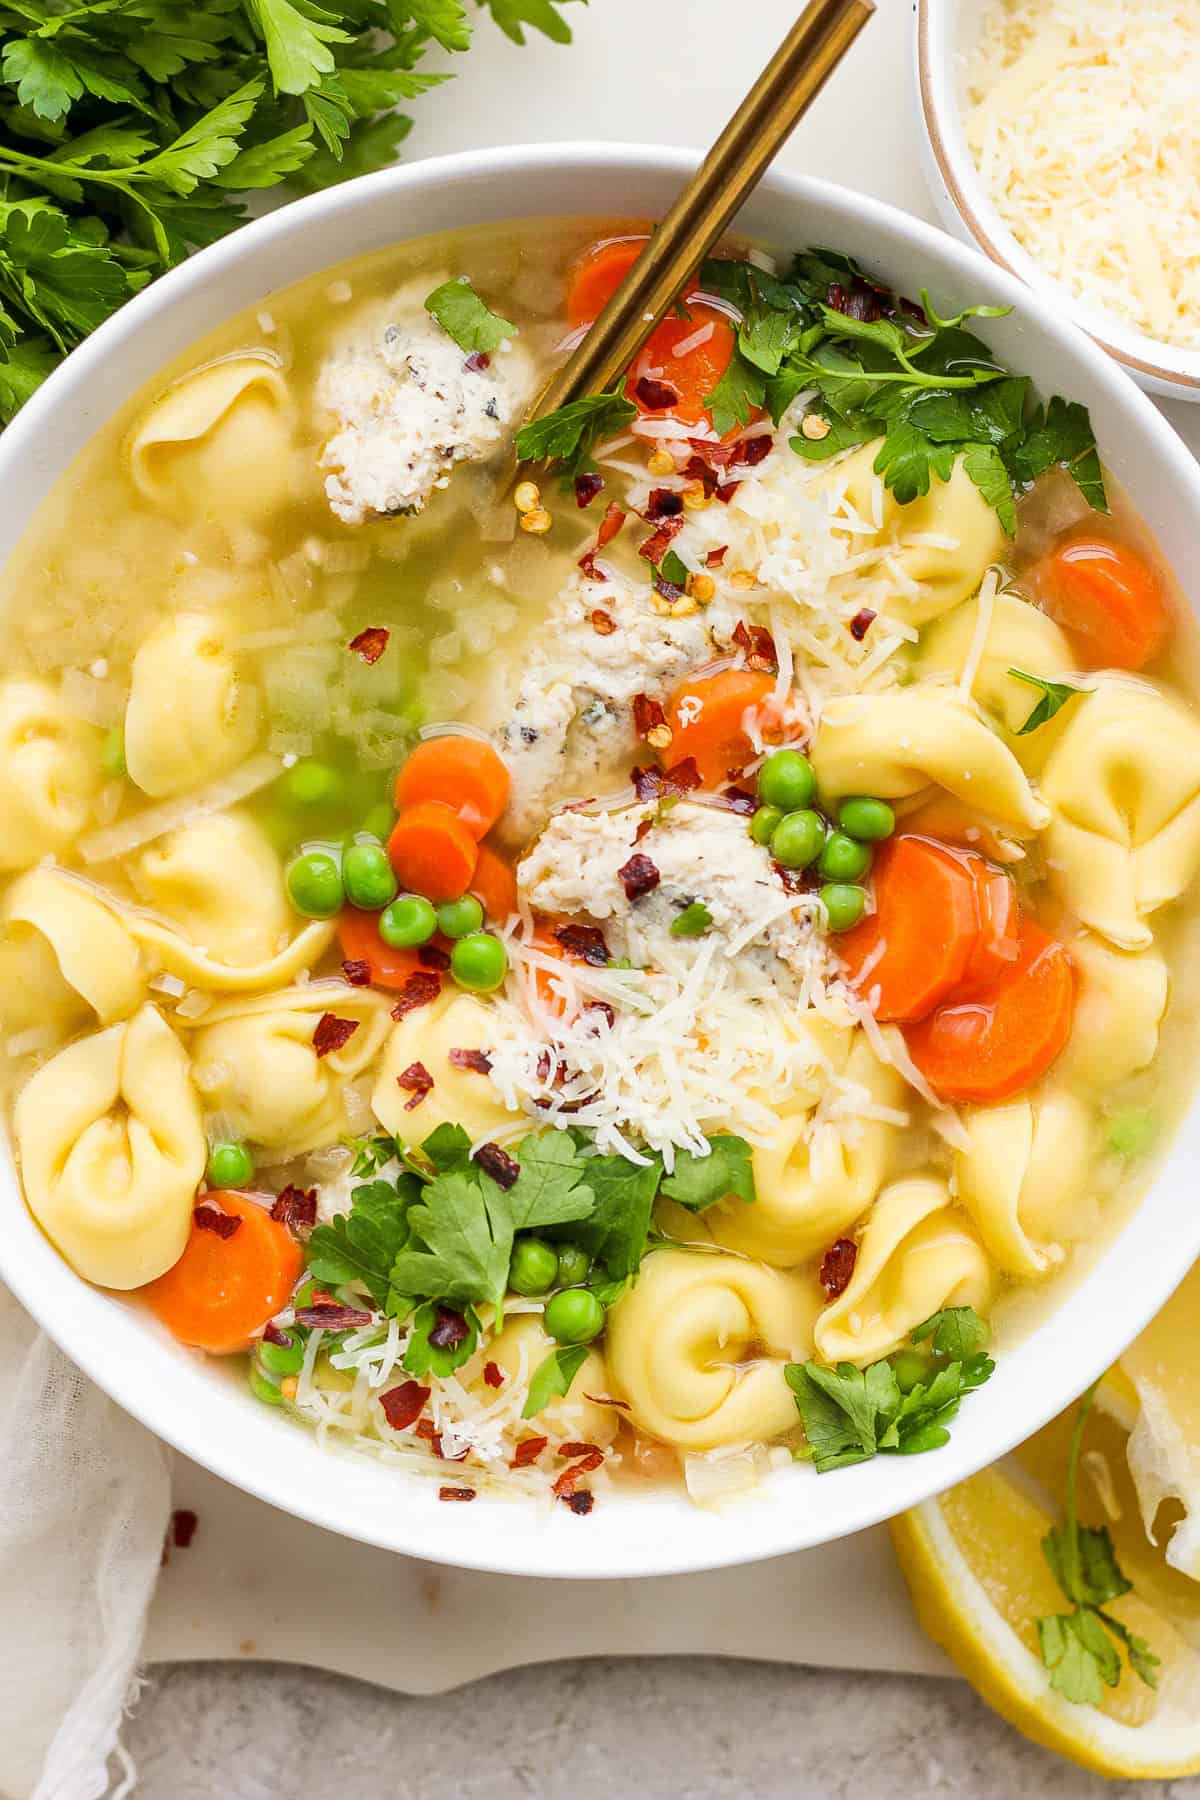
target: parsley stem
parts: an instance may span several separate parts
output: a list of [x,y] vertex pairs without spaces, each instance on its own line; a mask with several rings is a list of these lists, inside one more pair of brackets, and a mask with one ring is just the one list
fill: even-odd
[[1067,1464],[1065,1508],[1066,1526],[1064,1559],[1070,1592],[1079,1593],[1081,1588],[1080,1546],[1077,1519],[1077,1474],[1084,1428],[1099,1385],[1098,1379],[1086,1392],[1080,1402],[1072,1434]]

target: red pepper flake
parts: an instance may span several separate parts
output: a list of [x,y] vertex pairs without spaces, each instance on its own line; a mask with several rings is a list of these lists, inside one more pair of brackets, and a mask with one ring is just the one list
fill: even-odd
[[728,545],[723,545],[708,552],[705,558],[706,567],[711,568],[721,567],[728,552]]
[[776,649],[772,633],[765,627],[760,625],[748,626],[744,620],[739,621],[732,635],[732,642],[743,652],[746,667],[761,672],[774,672],[778,666]]
[[678,390],[666,382],[647,376],[641,376],[636,383],[635,390],[638,401],[647,410],[656,411],[668,409],[676,405],[680,397]]
[[321,1017],[314,1032],[312,1043],[316,1055],[319,1059],[343,1048],[359,1028],[359,1021],[341,1018],[327,1011]]
[[240,1216],[225,1213],[213,1204],[200,1204],[193,1210],[193,1220],[196,1228],[212,1232],[224,1240],[228,1240],[241,1228],[242,1220]]
[[423,1441],[428,1442],[435,1457],[440,1460],[461,1461],[468,1457],[468,1449],[464,1448],[451,1458],[444,1452],[441,1435],[429,1419],[421,1418],[415,1429],[415,1435]]
[[622,527],[626,518],[626,512],[613,500],[607,508],[597,532],[597,549],[602,549],[615,537]]
[[598,608],[592,611],[590,615],[591,624],[599,636],[611,636],[616,630],[616,623],[610,614]]
[[603,1465],[604,1459],[603,1453],[597,1449],[592,1451],[563,1471],[552,1485],[552,1490],[558,1498],[573,1492],[579,1481]]
[[324,1296],[320,1298],[314,1293],[314,1304],[296,1310],[296,1323],[306,1328],[339,1331],[364,1327],[372,1324],[374,1315],[366,1310],[338,1304]]
[[263,1329],[262,1337],[264,1341],[283,1348],[291,1348],[293,1341],[293,1337],[282,1329],[271,1319]]
[[455,1349],[470,1336],[470,1328],[464,1314],[448,1306],[437,1304],[435,1308],[435,1322],[428,1334],[428,1342],[436,1348]]
[[556,1454],[561,1458],[565,1460],[583,1456],[602,1455],[598,1446],[590,1442],[578,1442],[572,1441],[561,1444],[557,1447]]
[[361,987],[369,985],[371,978],[370,964],[366,961],[359,959],[350,959],[342,961],[343,976],[349,985]]
[[368,627],[351,640],[348,647],[351,651],[359,655],[368,666],[372,666],[378,662],[386,650],[389,639],[389,630],[381,627]]
[[827,289],[826,302],[830,308],[844,315],[862,322],[874,322],[893,310],[887,292],[859,280],[853,280],[850,285],[834,284]]
[[305,1190],[289,1183],[277,1196],[271,1208],[271,1218],[293,1230],[312,1228],[316,1224],[317,1210],[317,1188]]
[[409,1065],[396,1079],[399,1087],[411,1096],[405,1103],[404,1110],[412,1110],[421,1103],[434,1088],[434,1079],[425,1066],[418,1061]]
[[475,351],[468,354],[463,367],[469,372],[481,372],[487,370],[490,366],[491,358],[488,352],[481,351]]
[[716,499],[723,504],[728,505],[741,485],[740,481],[734,481],[716,487]]
[[197,1513],[193,1510],[183,1508],[174,1510],[171,1517],[172,1541],[176,1548],[186,1548],[190,1546],[194,1538],[198,1523]]
[[598,1001],[588,1001],[583,1009],[585,1014],[596,1014],[603,1017],[610,1031],[615,1027],[616,1015],[612,1006],[607,1003]]
[[407,978],[390,1015],[392,1019],[398,1022],[402,1020],[411,1012],[436,1000],[441,992],[441,980],[438,974],[416,971]]
[[476,1498],[477,1492],[474,1488],[465,1486],[441,1486],[438,1492],[439,1501],[448,1502],[470,1502]]
[[595,561],[595,548],[593,547],[579,557],[577,565],[587,579],[593,581],[602,581],[608,578],[598,567]]
[[647,855],[638,851],[616,872],[622,883],[627,899],[633,901],[646,895],[658,886],[661,878],[657,867]]
[[508,1190],[516,1183],[520,1172],[518,1163],[497,1144],[489,1142],[482,1145],[476,1154],[475,1161],[502,1189]]
[[652,584],[655,591],[664,599],[669,602],[673,602],[683,597],[685,589],[681,586],[668,580],[656,569]]
[[431,1390],[414,1380],[407,1380],[380,1395],[380,1403],[389,1426],[396,1431],[407,1429],[419,1418],[429,1398]]
[[571,1512],[577,1516],[587,1516],[593,1509],[595,1502],[595,1497],[591,1490],[585,1489],[574,1492],[560,1496]]
[[853,1240],[843,1237],[838,1239],[826,1250],[820,1266],[819,1277],[820,1284],[827,1297],[831,1299],[841,1295],[848,1286],[853,1275],[858,1253],[857,1245]]
[[858,642],[862,642],[877,616],[876,611],[865,607],[858,611],[848,624],[848,629],[852,637]]
[[483,1050],[476,1048],[452,1048],[448,1051],[447,1062],[453,1067],[485,1075],[489,1074],[492,1065],[490,1056]]
[[723,792],[723,797],[728,803],[731,810],[738,814],[748,816],[757,811],[759,802],[757,796],[746,789],[734,785],[726,788]]
[[595,1404],[615,1408],[622,1411],[627,1412],[632,1410],[630,1404],[614,1397],[605,1395],[598,1396],[585,1393],[584,1398]]
[[549,1441],[547,1436],[531,1436],[517,1444],[510,1466],[514,1468],[524,1467],[535,1461],[546,1447]]
[[719,445],[708,446],[708,460],[699,455],[692,455],[683,472],[688,479],[700,482],[707,498],[711,498],[718,486],[718,479],[714,465],[724,466],[729,462],[731,453]]
[[418,948],[418,959],[423,968],[443,973],[449,970],[451,962],[449,953],[436,944],[426,943]]
[[661,562],[674,538],[683,527],[686,519],[681,515],[664,519],[657,526],[653,534],[642,543],[637,554],[656,566]]
[[631,773],[631,780],[639,801],[648,802],[670,797],[679,797],[702,786],[702,779],[694,757],[687,757],[664,771],[651,767],[634,767]]
[[603,931],[597,927],[572,922],[568,922],[555,927],[553,935],[559,944],[573,957],[595,967],[606,967],[610,960],[610,954]]
[[734,466],[743,467],[754,467],[761,463],[771,451],[774,441],[771,433],[764,433],[742,441],[735,446]]
[[574,490],[577,507],[583,510],[593,502],[604,487],[604,478],[596,472],[583,472],[574,477]]
[[652,815],[641,820],[636,827],[633,840],[634,845],[639,844],[654,828],[657,821]]
[[483,1379],[486,1385],[493,1389],[497,1389],[503,1386],[505,1379],[504,1373],[495,1361],[490,1360],[485,1363],[483,1371]]
[[684,509],[682,494],[676,490],[663,488],[655,488],[650,491],[647,505],[643,515],[649,522],[655,522],[681,514]]

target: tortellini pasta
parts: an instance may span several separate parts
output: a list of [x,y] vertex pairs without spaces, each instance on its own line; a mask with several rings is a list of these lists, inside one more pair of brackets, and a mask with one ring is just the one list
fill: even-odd
[[1053,812],[1044,840],[1050,882],[1082,923],[1124,949],[1141,949],[1153,942],[1148,917],[1184,892],[1200,864],[1200,725],[1182,705],[1147,682],[1108,677],[1083,699],[1071,703],[1071,715],[1043,770],[1041,789]]
[[[880,551],[880,571],[890,577],[895,589],[888,602],[889,613],[917,627],[949,611],[976,590],[988,565],[1001,555],[1005,540],[997,515],[965,471],[961,457],[955,463],[948,483],[934,476],[928,493],[901,507],[891,490],[883,488],[880,526],[873,539]],[[877,478],[872,471],[882,440],[876,440],[860,448],[836,467],[836,478],[845,484],[846,498],[862,518],[873,521]]]
[[810,754],[823,799],[834,801],[851,794],[869,794],[895,801],[909,800],[932,789],[944,789],[983,816],[1021,836],[1030,836],[1045,825],[1048,815],[1013,754],[956,691],[941,684],[919,683],[895,691],[836,697],[825,704]]
[[[452,1065],[447,1058],[451,1049],[488,1050],[494,1035],[493,1017],[487,1006],[470,993],[450,991],[430,1005],[415,1010],[394,1026],[386,1046],[372,1098],[372,1108],[385,1130],[406,1139],[422,1139],[442,1123],[459,1123],[475,1143],[511,1125],[517,1115],[506,1108],[489,1075]],[[412,1097],[398,1086],[398,1076],[419,1061],[433,1078],[434,1086],[418,1104],[410,1109],[405,1104]]]
[[669,1444],[696,1451],[778,1436],[796,1423],[796,1409],[783,1371],[786,1363],[811,1356],[813,1324],[820,1296],[814,1281],[760,1266],[735,1255],[663,1248],[644,1261],[636,1283],[613,1305],[608,1316],[608,1368],[616,1396],[628,1402],[634,1424]]
[[[544,1431],[563,1439],[587,1442],[606,1449],[617,1433],[620,1415],[617,1408],[597,1404],[586,1396],[607,1396],[609,1378],[602,1349],[591,1345],[565,1396],[553,1396],[531,1422],[531,1429]],[[494,1362],[509,1380],[527,1384],[531,1375],[556,1347],[544,1330],[538,1317],[526,1314],[512,1317],[486,1347],[486,1360]],[[480,1379],[473,1385],[481,1400],[496,1399],[496,1391]]]
[[140,647],[132,665],[131,691],[125,718],[125,757],[130,779],[144,792],[158,799],[190,790],[232,768],[249,754],[258,738],[258,697],[254,686],[247,682],[231,643],[232,625],[218,613],[178,613],[155,630]]
[[128,448],[130,472],[141,494],[157,508],[180,520],[207,519],[223,524],[264,525],[286,501],[290,490],[290,464],[294,438],[294,414],[286,380],[274,360],[262,354],[225,357],[184,377],[161,396],[134,429]]
[[1152,948],[1135,953],[1116,949],[1091,933],[1080,933],[1069,945],[1077,973],[1078,987],[1071,1035],[1059,1059],[1058,1070],[1063,1076],[1100,1087],[1115,1085],[1152,1062],[1158,1046],[1159,1027],[1168,1003],[1169,979],[1166,963]]
[[975,1222],[988,1252],[1002,1271],[1028,1279],[1038,1277],[1063,1260],[1073,1221],[1086,1192],[1086,1178],[1094,1151],[1095,1132],[1092,1111],[1083,1100],[1066,1091],[1049,1090],[1008,1104],[967,1110],[963,1120],[970,1142],[956,1157],[957,1195]]
[[139,1287],[161,1275],[179,1259],[187,1240],[196,1190],[205,1168],[206,1146],[199,1105],[183,1048],[157,1010],[147,1004],[129,1020],[70,1045],[36,1072],[18,1097],[15,1112],[16,1139],[28,1203],[39,1224],[69,1262],[86,1280],[123,1290]]
[[848,1361],[861,1366],[887,1356],[905,1344],[912,1330],[935,1312],[945,1307],[968,1306],[984,1313],[993,1289],[993,1273],[986,1253],[967,1217],[951,1204],[945,1181],[929,1176],[915,1176],[894,1183],[878,1197],[861,1238],[852,1278],[842,1294],[828,1305],[815,1323],[816,1350],[825,1362]]
[[[235,1135],[267,1149],[299,1155],[350,1134],[344,1088],[371,1067],[383,1044],[388,1024],[387,1000],[379,993],[331,982],[314,982],[271,994],[221,1004],[206,1015],[193,1040],[193,1076],[209,1110],[222,1115]],[[357,1025],[345,1045],[321,1055],[314,1044],[315,1029],[326,1012]]]
[[860,1032],[834,1069],[837,1079],[854,1086],[843,1090],[844,1108],[823,1120],[811,1102],[796,1109],[780,1106],[778,1124],[768,1143],[752,1147],[756,1199],[753,1204],[730,1200],[708,1210],[704,1220],[715,1242],[782,1268],[804,1263],[856,1221],[874,1198],[886,1176],[898,1133],[898,1123],[869,1116],[870,1109],[890,1109],[903,1119],[904,1085],[898,1073],[880,1062]]
[[92,1016],[105,1026],[134,1012],[144,998],[146,984],[136,942],[110,909],[87,887],[55,869],[39,867],[19,877],[7,891],[0,913],[0,1017],[10,1033],[43,1026],[56,1038],[64,1037]]
[[13,679],[0,688],[0,870],[20,870],[48,855],[61,854],[72,844],[87,823],[94,798],[104,779],[99,754],[102,733],[73,714],[56,689],[40,679]]
[[[1047,614],[1015,593],[999,593],[995,596],[970,695],[1000,722],[1025,770],[1039,769],[1057,734],[1057,721],[1022,736],[1018,734],[1040,698],[1038,690],[1009,673],[1014,668],[1048,679],[1060,679],[1076,670],[1077,663],[1066,634]],[[969,600],[932,626],[923,637],[918,665],[921,675],[943,675],[959,680],[975,647],[981,601]],[[1059,713],[1063,724],[1068,715]]]
[[138,853],[130,871],[141,901],[176,924],[184,935],[217,959],[236,966],[268,962],[286,944],[291,916],[278,857],[262,829],[244,812],[208,815],[176,830]]

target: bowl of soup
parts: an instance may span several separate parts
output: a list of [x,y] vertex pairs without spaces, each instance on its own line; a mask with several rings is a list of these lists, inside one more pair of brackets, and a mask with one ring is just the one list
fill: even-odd
[[448,158],[363,179],[259,221],[155,284],[69,358],[2,437],[6,628],[0,680],[0,1009],[6,1131],[0,1273],[38,1320],[111,1396],[185,1453],[271,1503],[366,1542],[464,1565],[543,1575],[664,1574],[808,1547],[889,1516],[1000,1456],[1083,1390],[1153,1314],[1200,1249],[1192,1194],[1200,751],[1191,541],[1200,474],[1167,425],[1103,354],[1004,273],[920,222],[831,185],[771,176],[615,389],[522,433],[518,482],[512,445],[535,395],[624,275],[692,164],[682,151],[559,146]]

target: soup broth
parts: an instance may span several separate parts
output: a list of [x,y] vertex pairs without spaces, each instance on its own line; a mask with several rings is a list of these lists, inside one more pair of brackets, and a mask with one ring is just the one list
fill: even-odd
[[1192,882],[1200,855],[1200,733],[1191,620],[1141,521],[1103,472],[1081,408],[1043,413],[964,321],[941,321],[840,259],[729,249],[690,285],[616,390],[536,434],[514,488],[512,442],[536,395],[645,242],[640,221],[555,218],[426,238],[326,272],[219,326],[106,424],[40,513],[4,576],[0,724],[0,1072],[27,1204],[71,1267],[247,1378],[257,1400],[469,1499],[483,1486],[589,1508],[615,1478],[680,1479],[706,1504],[803,1455],[822,1472],[942,1431],[932,1402],[878,1447],[829,1428],[826,1377],[879,1365],[896,1405],[943,1375],[960,1398],[1114,1230],[1189,1097],[1198,1005]]

